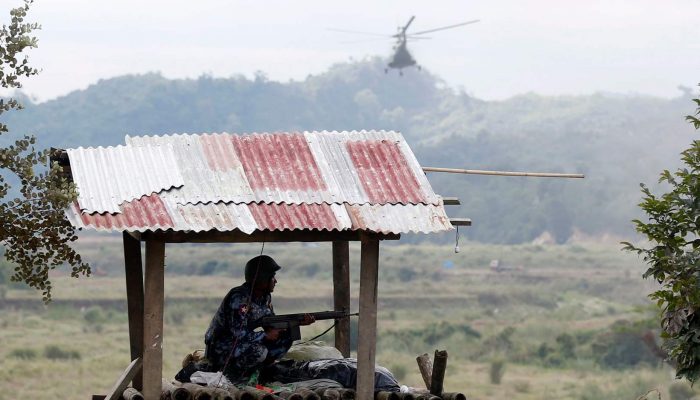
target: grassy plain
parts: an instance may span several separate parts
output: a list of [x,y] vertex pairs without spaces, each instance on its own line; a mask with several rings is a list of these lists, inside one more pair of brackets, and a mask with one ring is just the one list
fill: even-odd
[[[445,348],[449,353],[446,389],[465,392],[470,399],[636,399],[655,388],[665,400],[671,398],[667,389],[674,383],[671,368],[647,355],[648,347],[638,340],[645,331],[655,332],[654,312],[645,296],[654,289],[654,283],[640,279],[644,267],[635,256],[619,252],[619,245],[588,244],[553,246],[499,246],[465,243],[457,254],[451,246],[386,244],[380,250],[379,335],[377,362],[393,371],[402,384],[419,387],[423,385],[414,358],[419,354]],[[54,303],[46,307],[39,305],[40,295],[15,285],[7,288],[0,318],[0,400],[19,398],[85,399],[108,390],[129,362],[128,334],[120,237],[111,236],[85,236],[80,241],[80,250],[99,276],[74,280],[63,270],[54,275]],[[260,252],[260,245],[167,245],[166,294],[164,353],[164,376],[173,377],[186,353],[202,346],[203,334],[216,307],[227,290],[241,281],[244,261]],[[265,251],[283,265],[274,299],[277,313],[330,309],[332,302],[331,245],[265,244]],[[359,249],[353,245],[351,249],[352,302],[356,302],[359,274]],[[329,325],[323,321],[302,330],[307,338],[319,333]],[[495,384],[492,370],[497,363],[504,366],[501,382]],[[488,264],[496,258],[505,269],[495,272]]]

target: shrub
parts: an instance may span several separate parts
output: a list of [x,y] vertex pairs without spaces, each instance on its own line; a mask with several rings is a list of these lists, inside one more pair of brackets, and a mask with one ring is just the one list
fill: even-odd
[[496,359],[491,362],[490,366],[489,375],[491,384],[500,384],[504,375],[505,371],[506,364],[505,360],[501,359]]
[[176,326],[182,326],[189,311],[184,308],[177,305],[166,308],[165,313],[165,318],[167,322]]
[[393,366],[390,370],[396,379],[396,380],[400,382],[401,381],[405,378],[407,374],[407,370],[405,366],[400,364],[398,364]]
[[644,363],[652,365],[657,364],[660,359],[650,350],[648,345],[644,341],[642,333],[638,331],[636,327],[626,322],[622,322],[613,327],[613,332],[604,332],[598,336],[592,345],[592,350],[597,362],[602,366],[612,368],[628,368],[637,366]]
[[686,382],[682,381],[675,381],[669,385],[669,394],[671,400],[687,400],[691,399],[695,396],[695,392]]
[[61,360],[80,359],[81,357],[78,351],[74,350],[66,350],[56,345],[47,345],[44,350],[44,355],[47,359],[54,360]]
[[87,309],[82,317],[86,320],[85,321],[92,325],[97,324],[104,321],[105,317],[102,308],[98,306],[94,306]]
[[9,356],[14,358],[26,360],[30,360],[36,358],[37,354],[36,350],[29,348],[16,348],[18,349],[14,349],[10,352]]
[[513,387],[516,392],[521,393],[529,393],[531,389],[531,386],[529,382],[523,380],[513,381]]

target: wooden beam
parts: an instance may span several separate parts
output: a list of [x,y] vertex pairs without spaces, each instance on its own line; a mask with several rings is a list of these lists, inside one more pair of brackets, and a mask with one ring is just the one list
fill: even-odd
[[357,377],[357,400],[374,400],[374,391],[376,340],[377,314],[378,276],[379,241],[376,236],[367,234],[362,236],[361,250],[360,292],[359,305],[358,347],[357,358],[358,362]]
[[[144,232],[141,236],[141,240],[147,241],[153,239],[159,240],[169,243],[215,243],[219,242],[234,243],[267,242],[317,242],[340,241],[359,241],[363,231],[318,231],[314,230],[292,231],[256,231],[250,234],[247,234],[237,230],[222,232],[215,230],[203,232],[162,231],[152,232]],[[379,240],[400,240],[400,234],[380,234],[377,236]]]
[[454,226],[471,226],[472,222],[470,218],[450,218],[450,223]]
[[133,238],[138,241],[141,241],[142,238],[141,237],[142,233],[140,232],[125,231],[123,232],[129,235]]
[[122,398],[122,395],[128,384],[133,378],[137,371],[141,369],[142,363],[142,358],[138,358],[132,361],[129,365],[115,383],[115,384],[105,397],[106,400],[117,400]]
[[143,388],[142,392],[145,400],[158,400],[161,393],[162,369],[163,316],[164,300],[164,262],[165,242],[156,240],[147,240],[146,245],[146,257],[144,303],[143,370]]
[[[142,263],[141,248],[141,243],[125,231],[123,235],[127,303],[131,360],[143,357],[143,337],[144,309],[144,293]],[[137,390],[142,390],[142,372],[140,368],[134,376],[133,385]]]
[[443,205],[461,205],[461,204],[460,200],[456,197],[444,197],[442,198],[443,202]]
[[433,360],[434,360],[432,373],[431,378],[430,393],[435,396],[442,396],[444,379],[447,363],[448,354],[446,350],[441,351],[436,349]]
[[[332,246],[333,268],[334,310],[341,310],[350,311],[350,283],[349,260],[349,242],[345,241],[334,241]],[[335,332],[335,346],[341,353],[346,358],[350,356],[350,318],[344,318],[336,321]]]

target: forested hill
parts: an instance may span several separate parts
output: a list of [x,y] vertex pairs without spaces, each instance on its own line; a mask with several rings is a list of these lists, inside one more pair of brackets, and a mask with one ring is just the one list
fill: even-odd
[[544,97],[533,94],[521,95],[502,101],[483,101],[450,88],[429,73],[410,70],[402,76],[384,73],[382,60],[335,65],[327,73],[285,83],[271,81],[260,75],[251,80],[240,76],[224,79],[205,76],[192,80],[169,80],[157,74],[124,76],[106,80],[54,100],[38,104],[25,101],[26,110],[5,114],[13,135],[4,135],[1,141],[27,132],[37,135],[41,146],[73,147],[123,144],[124,135],[180,133],[377,129],[398,130],[407,138],[422,165],[459,168],[586,173],[586,180],[568,180],[432,174],[428,175],[437,193],[461,198],[462,206],[450,208],[452,214],[473,218],[474,226],[461,232],[468,238],[487,242],[516,243],[531,241],[547,230],[563,243],[574,233],[628,235],[632,232],[630,220],[638,215],[639,182],[655,183],[661,170],[678,166],[678,153],[693,139],[693,131],[683,118],[694,110],[688,89],[672,100],[640,96],[597,95],[568,97]]

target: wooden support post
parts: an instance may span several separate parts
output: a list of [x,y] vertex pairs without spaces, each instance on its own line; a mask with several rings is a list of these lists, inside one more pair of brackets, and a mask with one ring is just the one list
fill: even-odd
[[431,390],[431,379],[433,368],[432,362],[429,355],[425,353],[417,357],[416,359],[419,369],[427,390]]
[[433,368],[431,379],[430,394],[437,396],[442,396],[443,388],[444,377],[447,364],[447,360],[448,356],[447,351],[442,351],[436,350],[434,355]]
[[161,240],[146,240],[146,259],[144,301],[143,373],[143,388],[142,392],[145,400],[158,400],[161,394],[162,374],[163,313],[164,303],[164,261],[165,243]]
[[[123,232],[123,238],[127,302],[131,359],[132,361],[143,356],[143,347],[144,297],[141,246],[140,241],[137,240],[127,232]],[[133,377],[133,387],[138,390],[142,390],[142,371],[140,368]]]
[[[350,284],[349,261],[349,242],[345,241],[334,241],[332,246],[333,250],[333,278],[334,300],[334,310],[344,310],[350,313]],[[341,353],[346,358],[350,356],[350,318],[344,318],[336,321],[335,334],[335,346]]]
[[374,385],[377,315],[378,275],[379,241],[376,235],[362,235],[361,251],[360,294],[359,302],[358,353],[357,388],[356,386],[357,400],[374,400]]

